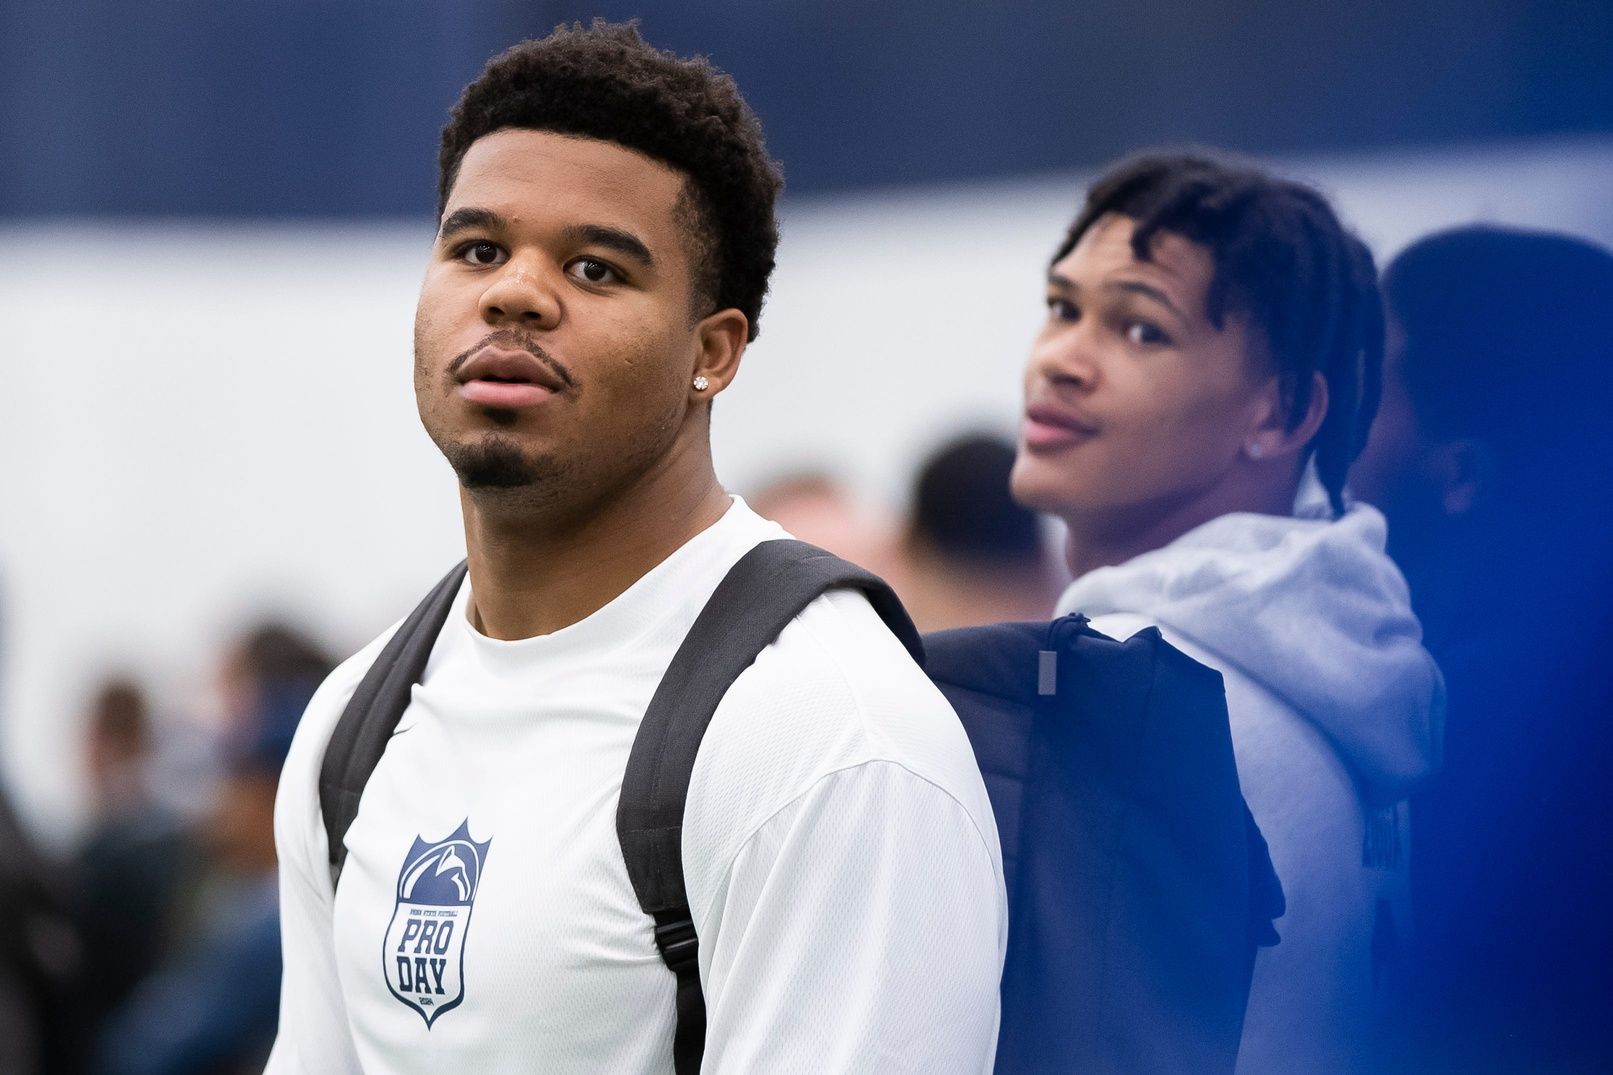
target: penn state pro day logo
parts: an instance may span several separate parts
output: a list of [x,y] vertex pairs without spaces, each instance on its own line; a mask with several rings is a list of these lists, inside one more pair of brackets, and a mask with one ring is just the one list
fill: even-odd
[[491,841],[477,843],[469,835],[467,818],[449,837],[433,843],[416,836],[399,873],[394,912],[383,943],[383,965],[391,994],[418,1012],[429,1030],[436,1018],[460,1005],[464,998],[463,952],[475,898]]

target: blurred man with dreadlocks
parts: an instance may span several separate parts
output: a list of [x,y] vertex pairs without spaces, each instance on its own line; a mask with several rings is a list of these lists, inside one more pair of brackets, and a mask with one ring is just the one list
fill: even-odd
[[1123,162],[1096,183],[1052,261],[1047,280],[1047,316],[1025,372],[1026,411],[1012,484],[1017,500],[1065,520],[1073,582],[1057,611],[1089,614],[1098,630],[1121,639],[1156,624],[1173,644],[1223,673],[1240,777],[1252,811],[1266,836],[1288,899],[1280,946],[1259,953],[1240,1053],[1239,1072],[1343,1072],[1368,1066],[1406,919],[1407,792],[1436,767],[1444,689],[1410,608],[1405,582],[1385,554],[1385,523],[1373,508],[1345,505],[1342,484],[1376,410],[1383,348],[1382,317],[1372,258],[1316,191],[1247,167],[1196,156],[1154,155]]

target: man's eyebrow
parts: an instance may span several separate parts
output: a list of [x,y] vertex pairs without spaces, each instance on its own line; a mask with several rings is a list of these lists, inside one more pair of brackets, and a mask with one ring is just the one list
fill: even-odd
[[444,218],[439,228],[439,239],[445,239],[456,233],[471,230],[480,230],[493,231],[507,229],[508,221],[499,214],[491,210],[480,208],[460,208]]
[[1077,290],[1073,281],[1054,270],[1049,270],[1047,277],[1047,284],[1051,287],[1064,292],[1071,292]]
[[618,228],[594,224],[585,224],[569,227],[565,232],[568,243],[579,245],[594,245],[604,247],[639,262],[644,268],[653,269],[657,263],[647,245],[633,234]]
[[1164,306],[1184,321],[1190,320],[1184,312],[1174,303],[1166,292],[1158,288],[1140,281],[1127,280],[1109,281],[1105,286],[1110,290],[1141,295],[1150,298]]

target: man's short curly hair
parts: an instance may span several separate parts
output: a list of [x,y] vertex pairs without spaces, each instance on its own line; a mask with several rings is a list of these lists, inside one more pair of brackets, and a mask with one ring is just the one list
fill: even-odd
[[773,207],[783,183],[779,167],[767,154],[759,121],[742,98],[734,81],[702,57],[686,59],[645,43],[634,23],[609,23],[597,18],[590,27],[562,25],[544,39],[524,41],[495,58],[461,96],[443,133],[439,157],[438,214],[441,218],[465,153],[478,138],[505,128],[540,130],[612,142],[648,156],[686,174],[689,181],[679,205],[681,223],[689,239],[693,285],[700,313],[735,307],[748,317],[750,338],[755,339],[779,236]]
[[1208,319],[1219,330],[1227,312],[1243,313],[1263,341],[1283,384],[1290,426],[1298,426],[1309,407],[1314,372],[1321,372],[1328,386],[1328,412],[1308,447],[1335,513],[1343,513],[1345,475],[1363,447],[1380,400],[1385,325],[1374,261],[1366,245],[1343,226],[1325,196],[1310,187],[1235,160],[1198,153],[1165,152],[1135,156],[1116,164],[1091,186],[1084,205],[1051,261],[1058,263],[1101,218],[1114,213],[1134,220],[1131,246],[1137,260],[1149,261],[1155,236],[1169,231],[1207,249],[1215,267],[1206,298]]

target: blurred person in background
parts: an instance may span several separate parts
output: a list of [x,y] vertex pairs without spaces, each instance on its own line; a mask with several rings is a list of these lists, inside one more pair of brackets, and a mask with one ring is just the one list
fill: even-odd
[[81,1030],[78,994],[81,987],[84,944],[71,916],[64,879],[34,846],[14,813],[4,786],[0,785],[0,1054],[0,1071],[7,1075],[55,1075],[83,1070],[76,1038]]
[[1389,329],[1383,407],[1350,482],[1354,493],[1385,510],[1390,550],[1410,580],[1411,596],[1451,692],[1444,772],[1414,803],[1415,995],[1405,1017],[1412,1071],[1611,1071],[1613,1062],[1613,807],[1606,776],[1613,757],[1613,680],[1606,669],[1613,642],[1613,274],[1610,251],[1568,236],[1471,225],[1438,233],[1414,243],[1390,263],[1383,278]]
[[38,850],[16,814],[6,785],[0,780],[0,1073],[7,1075],[71,1075],[82,1070],[82,1052],[76,1040],[81,1032],[83,941],[71,912],[68,882],[59,869]]
[[[249,890],[257,887],[256,872],[249,867],[261,848],[262,829],[254,825],[239,833],[232,832],[231,817],[255,818],[261,788],[257,780],[269,763],[284,758],[305,705],[337,663],[323,645],[305,630],[279,618],[269,618],[248,627],[226,651],[220,667],[223,714],[220,749],[226,774],[201,825],[201,837],[211,851],[213,867],[198,893],[196,917],[204,920],[219,916],[218,908],[239,902],[243,877]],[[244,847],[235,842],[237,837],[248,840]]]
[[909,513],[899,544],[899,565],[889,577],[921,632],[990,623],[1047,619],[1061,586],[1069,579],[1060,569],[1037,515],[1011,499],[1008,480],[1016,455],[1011,441],[988,434],[967,434],[941,445],[922,463],[913,485]]
[[768,482],[746,497],[747,504],[760,516],[777,523],[800,540],[809,542],[882,576],[887,574],[893,559],[893,525],[881,514],[862,501],[849,486],[825,472],[809,470],[788,474]]
[[208,855],[210,870],[190,938],[138,987],[107,1023],[101,1037],[97,1070],[105,1075],[211,1075],[262,1070],[272,1042],[278,1015],[281,959],[273,817],[278,776],[303,710],[333,663],[305,634],[277,621],[252,628],[228,654],[224,666],[232,694],[224,746],[224,775],[200,836]]
[[154,729],[145,692],[134,679],[118,677],[106,680],[95,693],[88,715],[85,746],[92,814],[90,830],[74,858],[78,918],[86,943],[84,984],[87,1027],[93,1027],[128,997],[135,986],[152,972],[172,944],[180,894],[194,867],[192,839],[183,821],[157,803],[151,783]]
[[1025,372],[1026,417],[1011,486],[1019,502],[1065,520],[1072,582],[1056,611],[1087,613],[1096,629],[1119,639],[1156,624],[1171,643],[1222,673],[1243,792],[1267,840],[1288,901],[1279,943],[1257,957],[1238,1065],[1243,1074],[1373,1071],[1407,915],[1406,796],[1436,768],[1443,689],[1410,607],[1405,583],[1385,553],[1385,523],[1375,509],[1344,505],[1343,482],[1376,409],[1383,342],[1382,313],[1371,256],[1315,191],[1250,167],[1199,156],[1163,154],[1124,161],[1097,181],[1049,267],[1046,320]]
[[333,663],[326,649],[303,630],[279,619],[267,619],[248,629],[224,657],[220,675],[226,738],[237,728],[242,728],[249,737],[254,735],[265,706],[273,703],[275,695],[314,689],[330,671]]

